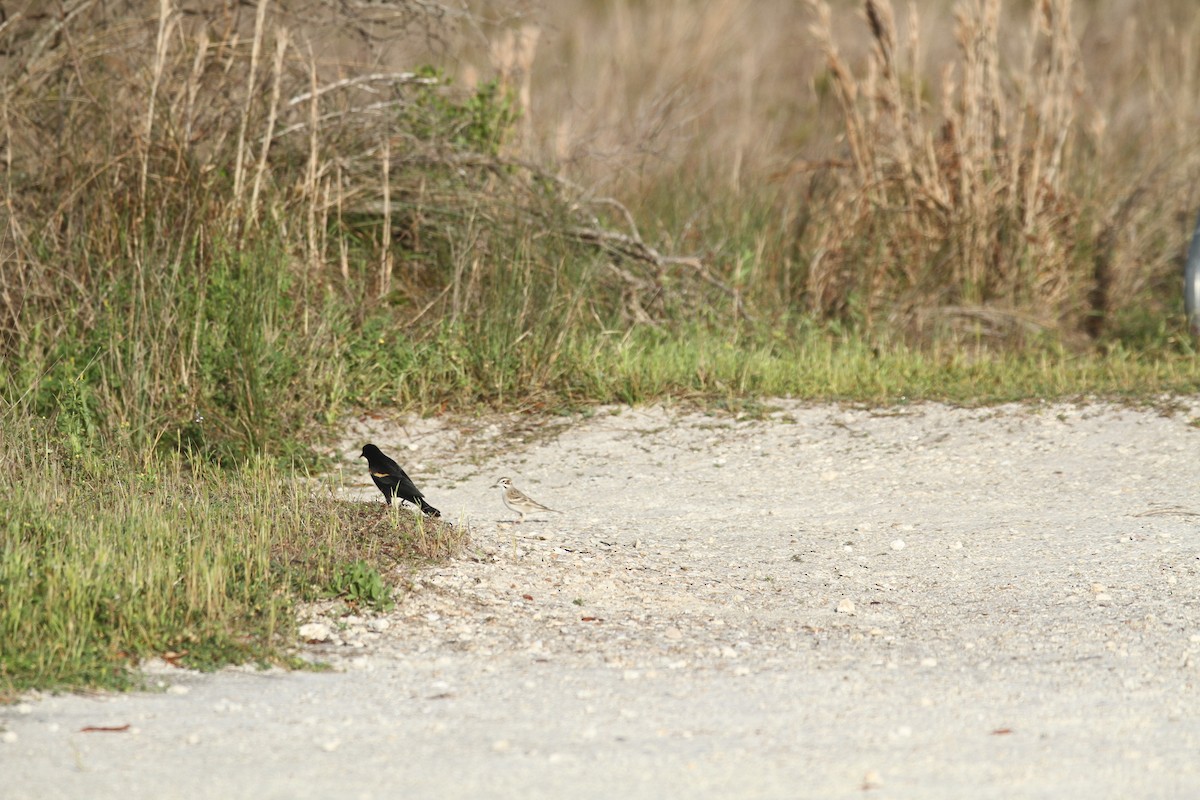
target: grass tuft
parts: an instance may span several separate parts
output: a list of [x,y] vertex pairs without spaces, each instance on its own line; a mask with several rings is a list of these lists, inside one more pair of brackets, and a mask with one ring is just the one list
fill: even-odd
[[73,452],[57,444],[55,432],[36,418],[7,416],[0,423],[0,590],[0,696],[28,688],[127,687],[137,681],[130,667],[152,655],[204,670],[231,661],[281,662],[293,644],[296,602],[342,591],[347,563],[375,574],[370,601],[385,602],[391,590],[382,577],[402,566],[448,556],[462,544],[462,534],[450,526],[417,521],[374,504],[348,503],[320,495],[317,485],[268,460],[253,460],[232,471],[174,457],[152,458],[137,472],[102,451]]

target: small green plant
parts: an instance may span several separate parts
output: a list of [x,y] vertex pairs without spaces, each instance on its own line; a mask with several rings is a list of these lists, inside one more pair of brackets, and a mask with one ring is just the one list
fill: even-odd
[[480,82],[472,92],[453,94],[450,80],[437,67],[425,66],[416,71],[423,82],[417,84],[414,101],[404,107],[401,123],[423,141],[448,145],[456,150],[493,156],[498,155],[518,118],[518,109],[511,90],[495,79]]
[[395,604],[391,596],[391,590],[378,570],[371,564],[363,560],[358,560],[343,566],[335,575],[329,587],[332,594],[360,606],[364,605],[380,611],[390,610]]

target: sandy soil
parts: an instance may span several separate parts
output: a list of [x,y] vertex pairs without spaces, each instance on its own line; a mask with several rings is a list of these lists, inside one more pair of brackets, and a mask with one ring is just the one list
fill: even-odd
[[[1173,413],[1098,405],[1046,405],[967,410],[931,405],[887,410],[811,407],[778,401],[761,420],[616,408],[568,421],[418,422],[404,428],[357,422],[345,446],[349,494],[379,500],[352,457],[368,436],[408,467],[432,503],[471,528],[473,546],[461,559],[411,576],[412,590],[383,618],[340,617],[312,608],[305,635],[324,640],[307,651],[337,668],[325,674],[236,669],[208,676],[151,664],[159,694],[36,697],[0,710],[0,796],[7,798],[337,797],[520,798],[698,797],[1051,798],[1200,798],[1200,537],[1199,404],[1177,404]],[[502,475],[562,514],[542,515],[516,527],[491,484]],[[123,732],[81,732],[86,726],[126,726]]]

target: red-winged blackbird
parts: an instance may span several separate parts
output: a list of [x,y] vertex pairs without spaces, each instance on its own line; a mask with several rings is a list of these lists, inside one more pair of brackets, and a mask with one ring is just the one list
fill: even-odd
[[393,495],[420,507],[421,511],[429,516],[440,517],[441,512],[427,503],[421,493],[401,467],[393,459],[383,454],[374,444],[365,444],[360,457],[367,458],[371,477],[391,506]]

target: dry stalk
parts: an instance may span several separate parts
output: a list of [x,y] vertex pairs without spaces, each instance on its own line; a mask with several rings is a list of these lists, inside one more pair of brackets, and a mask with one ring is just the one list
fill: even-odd
[[489,45],[490,60],[498,75],[500,86],[505,89],[516,86],[516,94],[521,114],[522,133],[521,140],[511,147],[517,154],[532,141],[533,124],[532,109],[532,84],[533,64],[541,29],[539,25],[525,24],[516,30],[507,29]]
[[393,265],[392,258],[392,232],[391,228],[392,212],[390,177],[391,159],[390,138],[385,131],[382,141],[380,154],[381,164],[381,193],[383,206],[382,217],[382,229],[380,247],[380,266],[379,297],[386,297],[391,291]]
[[[315,274],[323,258],[325,250],[323,243],[319,245],[317,239],[318,193],[318,176],[320,168],[320,150],[319,129],[317,121],[319,115],[317,63],[310,42],[307,43],[309,74],[309,145],[304,186],[307,203],[307,218],[306,235],[308,272]],[[325,197],[322,206],[328,209],[328,183],[326,183]],[[339,199],[339,220],[340,218],[340,197]],[[348,272],[343,276],[348,280]]]
[[200,93],[202,76],[207,62],[209,39],[207,27],[202,25],[196,36],[192,66],[185,80],[183,88],[179,95],[180,108],[178,104],[173,110],[174,117],[183,119],[182,140],[185,144],[192,142],[195,134],[195,126],[198,112],[197,99]]
[[153,139],[154,120],[156,115],[157,98],[165,67],[169,38],[175,23],[170,0],[159,0],[158,27],[155,49],[155,54],[141,146],[142,158],[139,193],[139,202],[141,206],[140,219],[145,213],[146,193],[149,170],[150,144]]
[[372,84],[402,85],[406,84],[419,85],[436,85],[438,82],[436,78],[420,76],[412,72],[401,72],[397,73],[373,73],[344,78],[319,87],[314,84],[306,91],[291,97],[286,104],[293,106],[316,100],[333,91],[351,88],[371,88]]
[[268,156],[273,138],[281,94],[284,60],[289,44],[288,29],[280,27],[276,32],[276,48],[274,61],[272,67],[272,90],[268,110],[268,115],[264,132],[261,139],[259,157],[255,173],[247,219],[248,225],[252,226],[256,224],[259,199],[263,181],[268,169]]
[[258,0],[256,7],[255,25],[251,45],[251,54],[245,89],[246,95],[239,123],[234,170],[233,200],[236,207],[241,207],[244,189],[245,157],[247,142],[247,135],[257,90],[258,69],[263,40],[265,35],[265,23],[270,0]]
[[810,32],[817,41],[826,58],[826,64],[842,115],[847,145],[861,185],[868,186],[874,183],[874,171],[866,141],[867,126],[858,103],[859,90],[857,82],[841,58],[833,38],[831,14],[828,4],[819,0],[808,0],[817,15],[817,22],[810,27]]
[[[333,178],[335,195],[334,206],[339,230],[343,229],[344,223],[343,209],[345,196],[342,170],[341,165],[335,165],[335,170]],[[349,247],[346,237],[338,237],[339,249],[339,264],[343,281],[348,287],[350,280],[349,255]]]

